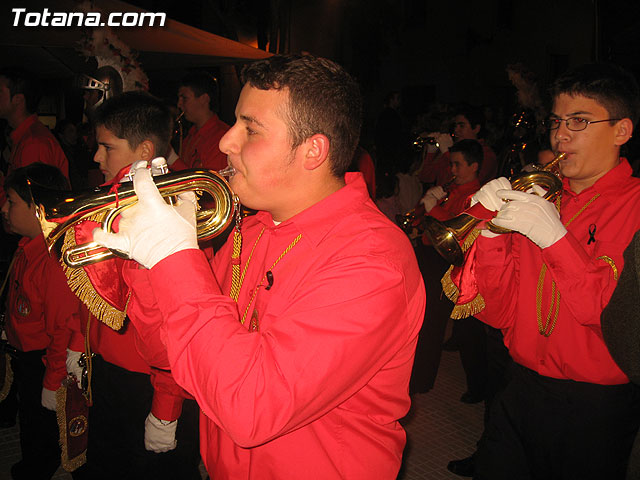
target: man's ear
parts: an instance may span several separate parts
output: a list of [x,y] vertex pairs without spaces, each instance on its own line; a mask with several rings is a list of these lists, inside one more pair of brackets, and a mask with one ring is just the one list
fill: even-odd
[[472,128],[473,133],[476,135],[476,138],[479,134],[481,129],[481,125],[479,124],[476,125],[476,126]]
[[[26,109],[26,100],[24,94],[20,93],[18,93],[12,96],[10,101],[15,110],[20,108],[18,107],[23,107],[25,111]],[[33,112],[28,112],[31,113]]]
[[305,154],[303,162],[304,168],[308,170],[314,170],[323,164],[327,159],[329,155],[330,145],[330,140],[323,134],[314,134],[303,143],[304,152]]
[[616,126],[615,137],[615,145],[620,146],[627,142],[631,138],[633,130],[633,122],[628,118],[623,118],[617,122]]
[[140,143],[136,150],[140,159],[143,160],[149,161],[156,157],[155,146],[151,140],[147,139]]
[[210,110],[210,103],[211,99],[208,93],[203,93],[203,94],[197,97],[196,97],[198,102],[204,107],[205,107]]

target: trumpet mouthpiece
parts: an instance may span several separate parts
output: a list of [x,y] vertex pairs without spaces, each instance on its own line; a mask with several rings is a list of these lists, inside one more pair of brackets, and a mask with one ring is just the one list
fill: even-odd
[[216,172],[220,175],[224,177],[229,177],[233,176],[236,172],[235,168],[234,167],[229,165],[225,168]]

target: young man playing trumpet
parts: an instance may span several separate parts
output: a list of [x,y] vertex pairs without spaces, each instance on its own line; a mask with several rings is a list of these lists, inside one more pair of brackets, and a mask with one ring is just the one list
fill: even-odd
[[[230,179],[231,186],[246,207],[260,210],[255,216],[248,217],[210,263],[197,247],[193,207],[186,197],[174,208],[163,203],[145,168],[136,170],[134,184],[140,201],[124,215],[118,234],[93,233],[96,241],[127,252],[147,269],[148,283],[132,284],[136,295],[146,295],[162,312],[157,340],[166,345],[173,372],[179,384],[193,394],[202,410],[201,451],[211,478],[240,479],[306,478],[311,479],[367,478],[396,479],[406,436],[398,421],[409,411],[408,383],[425,302],[424,289],[412,249],[406,236],[374,206],[360,173],[344,173],[351,162],[360,131],[361,103],[357,83],[340,67],[327,59],[293,55],[274,57],[248,65],[243,71],[244,86],[236,108],[237,121],[219,143],[236,172]],[[180,278],[178,286],[167,282],[167,278]],[[242,234],[242,250],[238,251],[238,233]]]
[[620,148],[630,139],[639,110],[638,85],[630,74],[612,65],[587,65],[563,74],[552,86],[553,107],[548,122],[553,151],[568,154],[559,164],[564,180],[559,212],[556,205],[532,193],[511,190],[509,182],[503,177],[488,183],[473,197],[486,208],[498,212],[492,223],[521,234],[495,234],[484,229],[472,248],[463,267],[464,294],[478,293],[486,305],[476,316],[504,333],[504,340],[515,362],[512,380],[493,402],[489,420],[477,453],[475,479],[623,479],[630,449],[640,421],[640,396],[610,355],[601,337],[600,314],[611,296],[623,265],[623,251],[640,225],[640,180],[632,177],[628,161],[620,156]]
[[473,194],[481,188],[478,179],[478,173],[481,167],[483,159],[483,149],[480,143],[471,139],[466,139],[458,142],[450,147],[449,152],[450,169],[453,176],[446,191],[443,187],[437,186],[430,188],[421,200],[427,214],[439,220],[447,220],[456,216],[468,208]]

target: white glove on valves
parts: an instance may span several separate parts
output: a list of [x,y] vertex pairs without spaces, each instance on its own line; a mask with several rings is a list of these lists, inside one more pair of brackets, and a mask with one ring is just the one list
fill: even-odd
[[147,268],[152,268],[155,264],[174,253],[182,250],[198,248],[195,217],[195,193],[189,192],[178,195],[178,203],[173,207],[167,204],[160,194],[152,179],[150,171],[143,165],[135,165],[133,184],[139,201],[134,206],[123,211],[118,233],[109,233],[99,229],[94,229],[94,241],[105,247],[119,251]]
[[504,199],[511,200],[502,207],[493,221],[495,225],[519,232],[527,237],[542,249],[549,247],[565,236],[567,231],[560,219],[560,215],[554,204],[534,194],[510,190],[501,190],[496,193]]
[[490,211],[497,212],[505,203],[501,196],[497,195],[498,190],[511,190],[511,185],[508,179],[504,177],[500,177],[490,181],[481,187],[482,188],[472,196],[471,205],[472,206],[479,202],[485,208]]
[[177,442],[175,436],[178,420],[168,421],[160,420],[150,412],[145,421],[145,435],[144,437],[145,449],[157,453],[167,452],[176,448]]
[[66,369],[68,373],[75,377],[78,388],[81,388],[81,384],[83,368],[79,365],[79,361],[81,357],[82,352],[73,351],[67,348]]
[[56,395],[56,391],[53,391],[43,387],[41,397],[41,405],[45,408],[52,411],[56,411],[57,407]]

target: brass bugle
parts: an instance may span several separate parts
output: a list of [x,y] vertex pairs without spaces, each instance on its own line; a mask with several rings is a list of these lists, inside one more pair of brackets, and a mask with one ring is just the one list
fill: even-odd
[[[475,208],[472,207],[455,218],[442,222],[432,217],[425,218],[425,233],[436,251],[449,263],[460,267],[465,259],[462,244],[465,238],[477,224],[487,219],[477,217],[469,213]],[[562,194],[562,184],[558,167],[559,162],[566,157],[566,153],[558,153],[551,162],[537,171],[522,173],[509,180],[513,190],[526,191],[536,185],[541,186],[546,189],[545,199],[552,202]],[[508,233],[512,231],[497,226],[489,222],[487,226],[492,231],[496,233]]]
[[[110,186],[97,187],[83,192],[59,192],[43,189],[32,190],[37,209],[37,215],[43,231],[46,245],[49,251],[66,232],[81,221],[92,220],[100,222],[104,231],[111,232],[114,221],[121,212],[137,203],[137,199],[132,182],[118,184],[117,190]],[[152,177],[163,198],[171,198],[188,191],[193,191],[199,194],[206,193],[214,199],[214,205],[210,208],[196,210],[196,227],[198,240],[208,240],[222,233],[232,221],[235,210],[239,207],[239,202],[231,190],[230,186],[220,173],[204,169],[192,169]],[[123,254],[105,248],[94,242],[89,242],[63,251],[63,260],[69,267],[76,268],[94,263]],[[234,173],[228,168],[221,173],[229,175]]]

